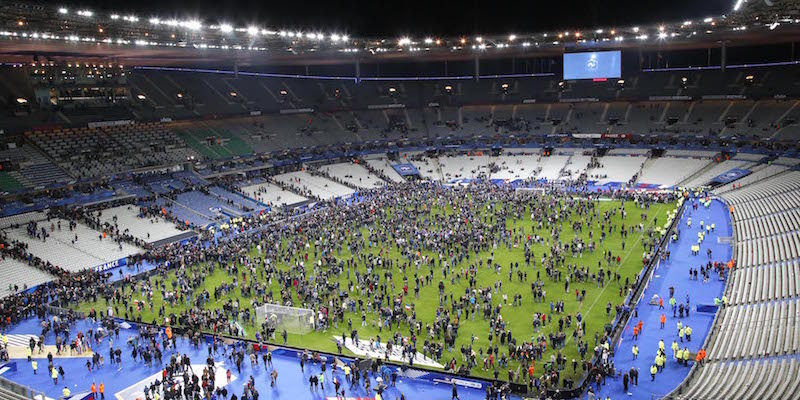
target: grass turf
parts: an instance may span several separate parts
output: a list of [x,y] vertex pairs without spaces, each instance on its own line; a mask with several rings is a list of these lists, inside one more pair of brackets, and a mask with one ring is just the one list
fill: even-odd
[[[533,246],[537,267],[525,267],[523,245],[510,248],[500,243],[494,253],[494,261],[503,268],[499,274],[485,267],[479,267],[477,274],[478,287],[494,287],[495,281],[502,281],[502,293],[508,294],[509,302],[501,313],[507,326],[519,343],[538,336],[558,331],[558,315],[553,315],[553,321],[535,332],[531,322],[533,312],[550,314],[550,301],[564,300],[565,309],[564,315],[582,313],[586,326],[584,340],[589,343],[589,357],[594,346],[594,333],[602,330],[613,318],[606,315],[606,304],[618,305],[621,301],[619,284],[612,280],[599,289],[593,281],[570,282],[569,293],[565,293],[563,279],[568,275],[564,267],[561,282],[550,281],[538,259],[548,248],[537,243]],[[622,258],[621,266],[612,269],[620,274],[622,283],[629,277],[631,282],[642,267],[641,256],[644,251],[640,232],[629,233],[624,251],[618,230],[607,236],[601,247],[599,243],[599,225],[592,227],[599,248],[592,253],[585,251],[582,258],[574,258],[567,254],[565,263],[588,267],[595,274],[603,252],[608,250]],[[367,313],[368,327],[361,327],[361,312],[347,311],[337,330],[330,322],[327,332],[312,332],[302,335],[289,334],[288,345],[335,353],[336,347],[333,337],[340,337],[347,330],[347,320],[352,318],[353,328],[358,330],[361,341],[380,335],[384,343],[396,331],[408,336],[408,324],[393,325],[394,329],[380,332],[372,323],[378,319],[375,313]],[[409,280],[409,295],[404,299],[404,303],[414,303],[418,320],[423,324],[434,321],[439,303],[437,282],[442,279],[446,285],[445,293],[452,293],[456,299],[468,288],[468,280],[463,278],[451,285],[449,277],[444,280],[440,269],[435,269],[433,283],[422,287],[419,298],[413,297],[413,278],[416,268],[408,267],[405,273]],[[471,335],[477,336],[472,348],[486,350],[488,346],[489,323],[479,314],[473,318],[470,312],[470,319],[460,319],[459,332],[453,352],[443,351],[442,365],[453,357],[461,365],[460,346],[470,344]],[[611,218],[611,223],[619,227],[624,223],[628,226],[641,224],[640,213],[647,212],[646,232],[656,217],[659,225],[666,221],[668,212],[674,209],[675,204],[655,204],[643,211],[630,201],[625,204],[627,215],[625,219],[619,213]],[[561,351],[567,361],[567,368],[561,372],[561,377],[577,379],[582,374],[581,367],[573,374],[571,359],[581,360],[578,350],[570,335],[576,326],[574,321],[572,327],[563,329],[567,336],[567,344]],[[204,287],[211,292],[223,282],[233,282],[224,268],[215,268],[213,273],[205,278]],[[545,302],[535,303],[529,286],[536,278],[536,271],[540,271],[547,297]],[[149,322],[158,319],[158,310],[163,304],[161,292],[154,292],[153,312],[146,308],[141,311],[142,321]],[[216,301],[212,299],[207,308],[220,308],[226,300],[238,299],[242,308],[250,304],[250,298],[242,298],[237,289]],[[518,261],[522,270],[528,273],[527,282],[518,282],[515,272],[512,282],[508,280],[508,265]],[[532,232],[533,222],[526,217],[516,220],[510,218],[505,222],[508,229],[524,227],[526,234]],[[107,306],[106,301],[101,299],[96,302],[83,302],[76,307],[79,311],[104,310]],[[402,291],[403,273],[396,267],[391,270],[395,287],[390,293]],[[493,378],[493,371],[483,369],[479,356],[478,365],[470,371],[475,377]],[[562,223],[561,238],[572,238],[575,233],[572,229],[573,217]],[[599,214],[620,205],[619,201],[602,201],[598,203]],[[383,257],[403,261],[397,248],[391,247]],[[166,306],[166,313],[178,313],[187,308],[182,303],[174,307]],[[522,295],[522,306],[511,306],[511,300],[516,292]],[[574,294],[576,290],[586,289],[586,297],[580,305]],[[554,351],[549,344],[541,361],[548,361]],[[255,338],[255,328],[245,324],[248,338]],[[347,259],[351,256],[346,245],[337,257]],[[432,207],[430,213],[451,213],[452,210]],[[588,229],[576,234],[589,244]],[[276,280],[269,288],[276,294],[281,292]],[[417,342],[419,351],[426,336],[424,329]],[[308,263],[315,262],[312,240]],[[511,359],[507,369],[516,370],[519,364]],[[501,294],[493,293],[493,305],[500,301]],[[476,255],[485,261],[490,255],[485,251]],[[347,276],[340,277],[343,289],[348,286]],[[375,254],[383,247],[373,246],[368,251]],[[500,370],[499,379],[507,379],[506,370]],[[357,267],[363,274],[366,270],[366,266],[359,263]],[[174,271],[169,273],[166,281],[170,282],[175,275]],[[502,353],[506,353],[505,347],[495,340]],[[469,266],[463,264],[454,268],[455,272]],[[279,261],[278,268],[285,269],[290,268]],[[427,273],[427,268],[421,267],[420,275]],[[254,247],[249,253],[255,257],[257,253]],[[199,272],[199,266],[193,266],[192,271]],[[294,292],[295,304],[301,304]],[[142,298],[138,292],[131,298]],[[150,281],[164,278],[154,276]],[[351,293],[357,300],[360,294]],[[361,229],[366,234],[368,225]],[[537,363],[537,374],[542,370]],[[608,269],[604,260],[603,268]]]

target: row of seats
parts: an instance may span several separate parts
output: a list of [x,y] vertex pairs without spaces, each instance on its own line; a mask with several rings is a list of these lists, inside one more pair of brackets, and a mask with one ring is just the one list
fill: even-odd
[[712,361],[746,359],[757,357],[777,356],[796,353],[800,347],[800,308],[796,299],[782,301],[766,302],[733,306],[729,306],[722,310],[722,316],[718,331],[710,346],[713,351],[708,352],[708,359]]
[[14,286],[16,285],[20,291],[48,282],[58,279],[56,277],[36,268],[14,259],[8,258],[4,259],[0,258],[0,274],[2,274],[2,283],[0,283],[0,297],[4,297],[11,294],[15,293]]
[[739,185],[744,186],[765,181],[765,180],[770,178],[787,170],[788,167],[781,165],[772,164],[770,165],[760,165],[751,169],[752,173],[742,178],[735,181],[736,189],[733,184],[724,185],[714,189],[713,194],[721,195],[732,192],[738,189]]
[[375,170],[380,172],[383,176],[396,183],[399,183],[404,181],[403,177],[399,175],[392,165],[388,158],[384,156],[372,156],[374,157],[369,157],[365,160],[368,165]]
[[263,203],[273,206],[282,206],[300,203],[308,200],[307,198],[294,193],[274,184],[266,182],[243,186],[240,190],[247,196],[253,198]]
[[732,295],[729,301],[731,305],[748,304],[767,301],[800,297],[800,261],[795,260],[772,263],[758,267],[738,267],[731,273],[730,282]]
[[733,400],[768,399],[793,399],[800,398],[800,380],[796,378],[800,371],[797,358],[792,360],[781,359],[727,362],[715,362],[706,364],[698,372],[698,377],[690,390],[683,394],[680,398],[691,399],[729,399]]
[[638,178],[638,183],[655,184],[669,187],[674,186],[693,175],[711,163],[711,158],[699,158],[671,157],[667,156],[658,158],[654,160],[645,167]]
[[328,200],[353,194],[354,190],[348,187],[320,176],[312,175],[304,171],[298,171],[276,175],[274,178],[276,182],[296,188],[302,193],[308,193],[323,200]]
[[745,169],[753,163],[751,161],[737,160],[725,160],[704,171],[681,185],[683,186],[696,188],[707,184],[714,178],[734,168]]
[[100,222],[119,226],[120,231],[127,231],[130,235],[147,243],[152,243],[185,233],[179,229],[172,223],[167,221],[160,217],[152,216],[145,218],[140,217],[138,206],[128,205],[119,206],[100,211]]
[[800,204],[799,208],[747,219],[740,219],[735,224],[742,240],[752,239],[787,233],[795,231],[800,231]]
[[387,184],[382,179],[372,173],[361,165],[353,163],[337,163],[321,166],[319,169],[330,177],[359,188],[367,189],[378,188]]
[[[800,231],[787,229],[794,226],[794,219],[784,219],[788,214],[786,210],[796,211],[783,202],[797,195],[797,172],[782,173],[784,167],[767,179],[752,182],[734,190],[723,190],[723,197],[733,209],[736,266],[730,272],[725,289],[729,304],[718,311],[715,334],[707,339],[706,348],[710,363],[698,368],[687,383],[680,388],[682,398],[723,398],[727,399],[784,398],[797,398],[800,393],[800,382],[795,378],[798,372],[797,357],[800,345]],[[784,359],[770,359],[765,357],[791,357],[791,361]]]
[[738,254],[738,260],[741,266],[753,266],[762,265],[773,262],[792,260],[800,257],[800,230],[786,234],[746,241],[737,242],[736,247]]

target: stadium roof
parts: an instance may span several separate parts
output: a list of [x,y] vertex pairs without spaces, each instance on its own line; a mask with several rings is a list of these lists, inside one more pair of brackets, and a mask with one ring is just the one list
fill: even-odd
[[800,10],[794,0],[736,0],[731,14],[658,24],[495,35],[376,37],[353,37],[345,33],[295,29],[291,30],[260,25],[238,26],[223,21],[148,17],[119,12],[70,8],[49,3],[5,2],[0,6],[0,21],[6,21],[5,28],[0,28],[0,62],[28,61],[31,56],[108,59],[127,64],[171,65],[234,62],[245,64],[302,63],[307,64],[338,63],[371,58],[391,60],[423,57],[427,60],[504,57],[515,55],[544,55],[586,50],[639,48],[678,49],[715,47],[727,42],[736,45],[785,42],[795,40],[800,32]]

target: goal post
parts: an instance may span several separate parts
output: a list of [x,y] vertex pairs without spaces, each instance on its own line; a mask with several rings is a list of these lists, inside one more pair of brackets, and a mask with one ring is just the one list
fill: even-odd
[[315,312],[310,309],[290,307],[273,304],[265,304],[256,308],[256,316],[259,328],[266,324],[266,328],[270,333],[279,334],[285,329],[287,333],[298,334],[304,334],[314,330]]

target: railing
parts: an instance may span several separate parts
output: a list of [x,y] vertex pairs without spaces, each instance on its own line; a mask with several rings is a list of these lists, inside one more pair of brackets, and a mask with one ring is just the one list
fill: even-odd
[[34,390],[29,387],[19,384],[2,377],[0,377],[0,398],[5,399],[27,400],[44,399],[46,394]]

